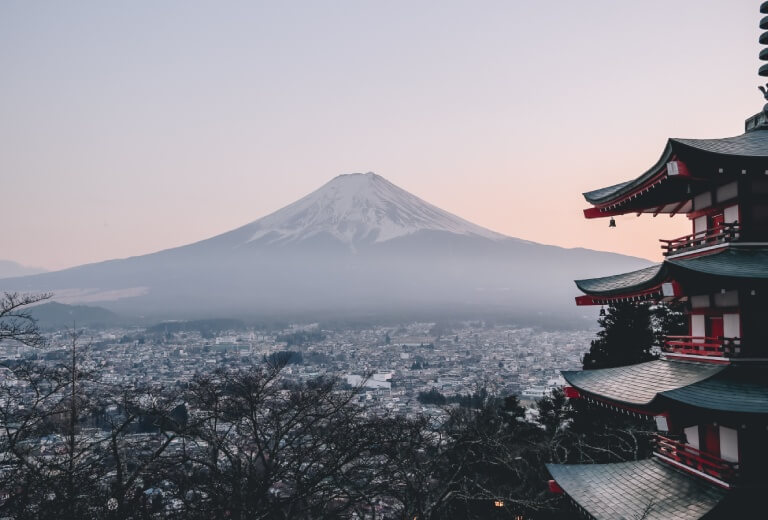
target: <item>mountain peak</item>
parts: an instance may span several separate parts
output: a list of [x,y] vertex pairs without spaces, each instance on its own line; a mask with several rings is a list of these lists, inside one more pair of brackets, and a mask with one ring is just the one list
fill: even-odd
[[393,184],[378,174],[369,172],[339,175],[315,191],[294,203],[246,226],[252,233],[248,241],[266,240],[270,242],[292,242],[325,233],[344,243],[381,242],[427,230],[448,232],[456,234],[477,236],[500,241],[504,236],[471,223],[426,202]]
[[335,177],[333,180],[339,179],[352,178],[361,178],[359,177],[370,179],[378,178],[379,180],[384,178],[379,175],[370,171],[365,173],[357,172],[345,174],[341,174]]

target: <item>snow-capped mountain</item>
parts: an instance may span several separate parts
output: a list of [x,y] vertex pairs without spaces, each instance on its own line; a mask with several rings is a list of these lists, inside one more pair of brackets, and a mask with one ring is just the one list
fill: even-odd
[[0,290],[53,292],[62,303],[94,303],[119,311],[144,314],[162,313],[169,317],[260,314],[279,315],[317,313],[336,316],[362,312],[366,315],[447,309],[480,309],[539,316],[578,312],[568,301],[575,292],[572,280],[637,269],[650,265],[647,260],[582,249],[566,249],[507,237],[474,224],[430,204],[374,174],[341,175],[293,204],[227,233],[191,244],[142,256],[91,264],[56,272],[0,280]]
[[428,203],[391,183],[379,175],[370,172],[341,175],[299,200],[246,226],[252,233],[249,242],[267,238],[267,242],[287,242],[300,240],[325,233],[346,244],[381,242],[413,234],[420,231],[441,231],[459,235],[483,237],[493,240],[502,240],[508,237],[476,225]]

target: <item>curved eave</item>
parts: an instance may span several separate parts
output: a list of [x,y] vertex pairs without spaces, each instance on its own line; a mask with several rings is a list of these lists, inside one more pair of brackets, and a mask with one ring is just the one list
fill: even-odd
[[636,292],[640,292],[655,288],[665,281],[667,274],[663,263],[638,270],[626,273],[596,278],[577,280],[575,282],[576,286],[583,292],[588,295],[598,297],[607,297]]
[[577,305],[601,305],[621,301],[641,301],[646,300],[657,301],[676,298],[683,295],[691,288],[712,290],[743,288],[752,289],[768,287],[768,248],[733,245],[719,252],[695,256],[669,259],[662,263],[642,269],[626,273],[591,279],[576,280],[575,284],[586,296],[576,297]]
[[662,392],[660,396],[680,404],[706,410],[727,413],[768,415],[768,366],[738,366],[730,367],[722,372],[706,380],[681,388]]
[[726,368],[721,365],[666,360],[662,359],[623,367],[576,371],[563,371],[562,375],[569,384],[580,392],[596,396],[601,399],[625,406],[637,408],[648,408],[660,393],[685,387],[712,377]]
[[690,188],[699,180],[716,178],[724,173],[740,175],[745,168],[761,175],[768,169],[768,130],[754,130],[734,137],[715,139],[695,139],[673,138],[668,140],[660,159],[647,171],[635,179],[611,186],[584,193],[585,200],[594,206],[584,211],[586,218],[597,218],[636,212],[683,214],[691,210],[686,204],[693,194]]
[[727,492],[652,459],[638,461],[608,464],[547,464],[547,469],[566,494],[584,511],[596,520],[608,520],[640,518],[647,520],[698,520],[709,514],[726,496]]
[[596,206],[601,206],[616,202],[626,195],[631,193],[639,188],[646,186],[659,179],[666,170],[667,163],[671,160],[673,152],[671,140],[668,140],[667,144],[659,160],[647,171],[635,179],[627,181],[611,186],[583,193],[583,195],[588,202]]

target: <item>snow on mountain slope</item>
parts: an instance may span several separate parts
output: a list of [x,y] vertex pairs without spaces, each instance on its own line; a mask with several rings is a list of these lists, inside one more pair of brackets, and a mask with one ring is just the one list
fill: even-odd
[[373,173],[357,173],[338,176],[305,197],[244,227],[252,232],[248,243],[265,237],[270,242],[285,242],[302,240],[326,232],[347,245],[362,242],[382,242],[426,230],[451,232],[455,234],[477,236],[495,240],[504,240],[508,237],[471,223],[426,202]]

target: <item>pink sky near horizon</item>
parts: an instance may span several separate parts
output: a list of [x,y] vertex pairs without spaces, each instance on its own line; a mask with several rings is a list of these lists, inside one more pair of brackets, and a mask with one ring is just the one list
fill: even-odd
[[354,2],[345,0],[331,3],[175,2],[117,5],[82,0],[66,3],[3,2],[0,10],[0,167],[5,221],[0,258],[50,269],[148,253],[208,238],[260,218],[300,198],[341,173],[373,171],[427,201],[475,223],[508,235],[549,244],[604,250],[659,260],[659,240],[689,233],[686,217],[621,217],[613,230],[606,220],[584,220],[581,192],[635,178],[658,160],[668,137],[711,138],[741,134],[744,119],[760,110],[764,101],[757,90],[759,0],[651,0],[639,4],[606,0],[538,2]]

